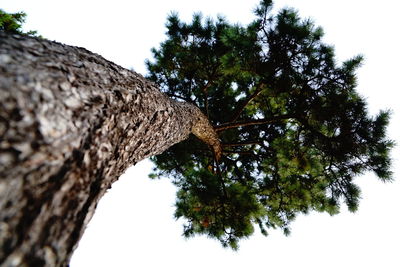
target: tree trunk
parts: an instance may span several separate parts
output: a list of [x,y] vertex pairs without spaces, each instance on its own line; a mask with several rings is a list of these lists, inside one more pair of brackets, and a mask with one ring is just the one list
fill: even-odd
[[37,38],[0,33],[0,230],[0,266],[66,266],[99,200],[110,186],[130,166],[145,158],[162,152],[172,145],[185,139],[192,132],[215,149],[216,157],[220,153],[218,139],[207,119],[197,108],[187,103],[173,101],[161,93],[155,86],[142,77],[82,48],[73,47]]

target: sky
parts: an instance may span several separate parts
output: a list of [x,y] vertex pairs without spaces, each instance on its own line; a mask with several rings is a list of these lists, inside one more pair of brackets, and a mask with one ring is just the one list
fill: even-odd
[[[152,167],[150,161],[145,160],[127,170],[100,201],[96,212],[71,260],[71,267],[96,266],[176,266],[283,266],[375,266],[400,267],[400,207],[400,153],[398,145],[392,152],[393,161],[394,183],[381,183],[371,172],[356,178],[356,182],[362,189],[362,198],[357,213],[349,213],[344,206],[340,214],[332,217],[326,214],[314,213],[299,216],[291,226],[292,233],[288,238],[279,230],[271,230],[268,238],[257,233],[247,240],[242,241],[238,253],[222,248],[217,241],[201,237],[186,239],[182,238],[182,222],[173,218],[175,194],[175,188],[167,179],[150,180],[147,176]],[[218,14],[224,15],[230,22],[248,23],[254,18],[252,12],[259,0],[207,0],[131,1],[115,0],[111,1],[73,0],[66,1],[48,0],[0,0],[0,7],[7,12],[25,11],[28,15],[25,30],[36,30],[46,38],[71,45],[83,47],[127,68],[146,74],[144,60],[151,57],[150,49],[159,45],[164,39],[166,17],[172,11],[177,11],[184,20],[188,21],[194,12],[200,11],[205,15],[214,17]],[[316,25],[322,26],[325,32],[324,42],[335,45],[338,63],[359,54],[365,55],[365,62],[358,72],[359,81],[357,91],[368,100],[370,115],[376,114],[380,109],[392,109],[392,117],[388,132],[390,138],[400,144],[400,112],[399,95],[400,59],[399,14],[397,0],[382,0],[378,2],[370,0],[275,0],[275,11],[282,7],[295,7],[303,18],[312,18]]]

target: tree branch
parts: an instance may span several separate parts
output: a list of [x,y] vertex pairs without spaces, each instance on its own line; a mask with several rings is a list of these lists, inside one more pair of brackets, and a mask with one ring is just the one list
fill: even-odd
[[192,106],[192,111],[195,116],[197,119],[192,127],[191,131],[195,136],[208,145],[213,149],[214,155],[217,162],[221,159],[222,149],[218,135],[206,116],[196,107]]
[[205,102],[205,109],[207,117],[208,119],[209,117],[209,111],[208,94],[208,88],[213,84],[216,74],[217,71],[219,67],[219,64],[217,64],[210,75],[208,80],[206,84],[201,89],[201,90],[204,94]]
[[249,141],[233,143],[226,143],[220,144],[224,147],[242,146],[249,145],[254,145],[261,144],[261,140],[255,140],[253,141]]
[[192,104],[196,105],[196,103],[191,100],[181,96],[168,92],[165,92],[163,93],[170,97],[182,100],[186,102],[192,103]]
[[234,122],[238,119],[240,115],[248,104],[262,92],[262,86],[264,85],[263,83],[259,83],[254,93],[247,98],[240,107],[235,113],[231,119],[231,120],[229,121]]
[[236,154],[249,155],[253,155],[252,151],[233,151],[223,150],[222,153],[225,154]]
[[210,80],[208,81],[207,81],[206,85],[200,90],[202,90],[204,94],[205,108],[207,118],[209,118],[209,111],[208,94],[208,89],[212,83]]
[[309,123],[307,120],[307,119],[300,117],[294,117],[297,121],[301,123],[304,127],[310,131],[323,139],[333,140],[332,139],[334,138],[327,136],[316,129],[311,125]]
[[214,127],[215,131],[218,132],[233,128],[256,125],[268,124],[281,121],[286,119],[295,118],[297,118],[295,116],[291,115],[280,115],[282,116],[278,116],[267,119],[250,120],[246,121],[233,122],[221,124]]

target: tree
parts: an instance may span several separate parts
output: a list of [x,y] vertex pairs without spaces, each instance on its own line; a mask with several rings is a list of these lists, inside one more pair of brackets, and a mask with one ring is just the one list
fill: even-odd
[[314,210],[336,213],[343,199],[352,211],[356,206],[359,192],[353,181],[353,177],[371,169],[383,180],[390,180],[388,152],[393,143],[384,136],[389,112],[382,112],[374,118],[368,116],[365,102],[356,92],[355,70],[362,60],[358,56],[339,67],[335,64],[333,49],[321,42],[322,30],[314,27],[310,21],[301,21],[293,10],[283,10],[276,16],[270,16],[271,1],[262,1],[256,12],[257,19],[248,26],[231,25],[223,19],[203,21],[198,14],[190,24],[182,23],[175,14],[169,17],[168,38],[158,50],[154,49],[155,63],[148,62],[151,78],[165,94],[160,93],[155,84],[82,48],[73,47],[33,37],[0,33],[0,211],[0,261],[2,265],[53,266],[66,266],[72,252],[92,215],[100,198],[125,169],[144,158],[152,156],[158,168],[152,176],[170,175],[178,187],[176,216],[188,218],[185,235],[206,234],[236,249],[239,238],[248,237],[253,231],[253,224],[258,224],[265,234],[268,227],[281,227],[287,232],[290,223],[298,213]]
[[0,266],[66,266],[74,249],[91,217],[100,198],[128,167],[147,157],[160,153],[170,146],[187,138],[191,132],[211,145],[218,148],[218,141],[205,116],[192,104],[171,100],[159,91],[153,84],[134,72],[124,69],[84,49],[65,45],[38,38],[0,33],[0,182]]
[[26,13],[22,12],[14,13],[7,13],[1,9],[0,10],[0,31],[17,34],[24,34],[33,36],[37,35],[37,31],[32,31],[24,32],[22,29],[22,25],[25,21],[26,17]]
[[259,226],[263,234],[267,235],[267,228],[282,228],[286,235],[290,232],[289,226],[297,214],[312,211],[327,212],[332,215],[339,212],[340,204],[344,201],[350,211],[356,211],[361,191],[353,181],[353,177],[372,170],[383,182],[391,179],[389,151],[394,142],[386,139],[385,134],[390,112],[384,110],[374,117],[368,116],[366,102],[356,91],[356,71],[362,61],[362,56],[357,56],[339,65],[335,61],[333,47],[322,43],[323,31],[310,20],[302,20],[293,9],[283,9],[276,15],[271,14],[272,1],[264,0],[255,11],[256,19],[247,26],[229,24],[223,17],[213,20],[209,18],[203,19],[201,14],[195,14],[191,23],[181,22],[176,14],[170,14],[167,24],[167,40],[162,43],[159,49],[153,49],[154,62],[146,61],[150,73],[147,78],[158,84],[163,92],[173,98],[193,103],[206,114],[222,142],[223,156],[219,159],[203,144],[192,137],[175,145],[162,154],[151,158],[157,166],[151,177],[169,176],[178,187],[175,216],[185,218],[184,235],[204,234],[217,239],[225,246],[237,248],[239,239],[250,236],[254,230],[254,224]]

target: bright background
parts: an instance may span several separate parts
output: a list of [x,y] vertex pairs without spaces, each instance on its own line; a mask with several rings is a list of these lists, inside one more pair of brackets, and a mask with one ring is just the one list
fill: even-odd
[[[146,177],[152,166],[147,159],[127,171],[100,202],[96,212],[72,258],[71,267],[104,266],[253,266],[375,266],[400,267],[400,186],[399,147],[393,150],[394,163],[393,167],[395,182],[382,184],[371,172],[357,178],[357,184],[362,187],[362,198],[358,213],[350,214],[344,207],[341,215],[332,216],[314,213],[300,217],[292,224],[292,235],[286,238],[279,230],[271,230],[268,239],[258,234],[242,242],[238,253],[222,248],[217,241],[201,237],[185,240],[182,236],[182,222],[173,220],[175,189],[167,179],[151,180]],[[151,57],[150,48],[157,47],[164,38],[166,16],[171,11],[178,11],[184,20],[189,20],[194,12],[201,11],[205,15],[224,14],[229,21],[245,24],[253,19],[252,10],[258,4],[258,0],[204,0],[90,1],[74,0],[64,1],[0,0],[0,7],[8,12],[25,11],[28,15],[26,30],[37,30],[43,37],[68,44],[84,47],[118,64],[145,74],[144,60]],[[399,7],[396,0],[382,0],[378,2],[370,0],[275,0],[275,8],[287,6],[296,8],[303,18],[310,17],[325,30],[325,42],[335,45],[338,62],[359,54],[365,55],[365,63],[359,71],[359,92],[367,98],[371,114],[376,114],[379,109],[391,109],[393,113],[389,130],[389,137],[400,144],[400,115],[399,94],[400,62]]]

